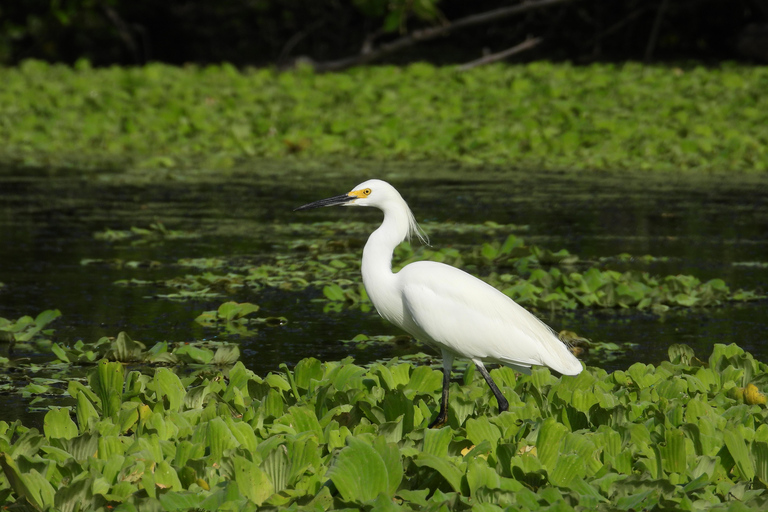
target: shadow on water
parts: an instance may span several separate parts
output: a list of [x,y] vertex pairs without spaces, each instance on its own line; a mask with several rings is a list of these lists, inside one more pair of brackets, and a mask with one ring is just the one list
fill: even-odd
[[[309,168],[265,163],[259,170],[219,174],[134,176],[102,174],[82,175],[0,170],[0,283],[0,317],[13,318],[59,308],[63,315],[55,324],[54,342],[66,344],[127,332],[151,346],[155,342],[218,339],[192,320],[202,311],[215,309],[223,300],[176,302],[150,297],[159,291],[144,287],[116,287],[115,279],[164,279],[189,272],[179,267],[120,269],[81,265],[81,260],[97,258],[172,263],[181,258],[240,256],[253,259],[272,254],[280,236],[271,227],[279,224],[363,219],[374,227],[382,215],[376,210],[323,209],[294,214],[293,207],[343,192],[371,176],[387,179],[400,189],[419,221],[516,224],[529,226],[524,239],[555,250],[565,248],[586,260],[623,253],[671,257],[648,270],[658,274],[691,274],[703,280],[721,277],[733,288],[765,289],[768,276],[767,266],[738,264],[768,261],[768,180],[757,177],[582,174],[440,168],[409,164],[413,168],[366,164]],[[554,329],[570,329],[594,340],[637,343],[638,348],[606,364],[590,361],[607,369],[625,368],[634,362],[659,363],[672,343],[686,343],[706,359],[714,343],[737,343],[763,361],[768,360],[768,348],[762,343],[766,303],[762,301],[707,309],[673,310],[662,315],[633,311],[539,312]],[[226,338],[240,342],[243,364],[262,375],[284,362],[291,366],[308,355],[330,361],[352,354],[359,363],[393,356],[391,348],[356,350],[339,341],[360,334],[398,334],[397,330],[373,313],[354,309],[325,315],[322,304],[311,300],[322,295],[318,289],[290,292],[267,288],[239,293],[234,300],[258,303],[263,316],[287,316],[287,326],[261,328],[252,335]],[[93,232],[146,226],[160,220],[167,228],[196,232],[200,237],[144,245],[96,240]],[[26,402],[8,395],[0,419],[30,418]],[[448,247],[453,241],[444,235],[431,237],[435,248]],[[14,353],[14,357],[49,360],[50,354]],[[488,240],[470,238],[462,242],[478,245]]]

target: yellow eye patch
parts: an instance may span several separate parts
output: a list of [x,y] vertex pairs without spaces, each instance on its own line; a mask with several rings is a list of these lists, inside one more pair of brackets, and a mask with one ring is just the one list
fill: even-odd
[[371,194],[371,189],[367,188],[363,189],[354,191],[348,193],[348,196],[353,196],[359,198],[364,198]]

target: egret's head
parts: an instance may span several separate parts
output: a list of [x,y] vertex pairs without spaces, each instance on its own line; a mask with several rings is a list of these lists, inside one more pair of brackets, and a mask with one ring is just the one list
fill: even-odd
[[391,185],[383,180],[372,179],[359,184],[348,193],[317,201],[298,207],[294,211],[311,209],[328,206],[366,206],[378,208],[385,212],[385,216],[390,214],[394,217],[402,219],[406,238],[410,239],[411,235],[415,235],[427,245],[428,239],[415,220],[412,213],[398,191]]
[[386,182],[375,179],[371,179],[360,184],[355,187],[348,193],[313,202],[297,208],[293,211],[310,209],[328,206],[372,206],[382,208],[388,202],[397,201],[404,202],[396,189]]

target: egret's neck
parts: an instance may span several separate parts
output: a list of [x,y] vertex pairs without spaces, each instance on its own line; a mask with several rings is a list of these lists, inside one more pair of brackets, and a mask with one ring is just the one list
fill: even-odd
[[384,209],[384,219],[380,227],[371,234],[363,250],[362,269],[363,282],[370,297],[379,312],[382,313],[382,303],[389,300],[388,292],[394,288],[394,275],[391,268],[392,258],[394,249],[406,238],[409,232],[411,214],[405,202],[401,200],[403,204],[396,204]]

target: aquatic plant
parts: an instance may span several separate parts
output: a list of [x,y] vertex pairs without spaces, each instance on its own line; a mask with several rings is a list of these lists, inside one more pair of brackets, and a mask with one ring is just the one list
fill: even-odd
[[232,301],[220,304],[217,310],[202,312],[194,321],[205,327],[215,329],[223,333],[244,335],[253,333],[258,325],[277,326],[287,324],[287,319],[283,317],[251,317],[250,315],[259,310],[259,306],[249,303],[239,303]]
[[[636,257],[626,254],[603,258],[598,261],[585,261],[564,249],[554,250],[526,243],[523,237],[508,233],[504,239],[484,243],[478,247],[464,247],[459,244],[438,250],[405,242],[395,248],[393,269],[397,271],[409,263],[421,260],[439,261],[468,270],[502,291],[519,303],[541,309],[610,308],[633,308],[663,312],[672,307],[703,307],[716,306],[728,301],[748,301],[763,298],[763,294],[754,290],[733,290],[720,278],[704,282],[691,275],[658,276],[638,269],[620,272],[610,267],[630,263],[636,267],[665,259],[647,255]],[[361,246],[352,237],[359,235],[362,240],[371,225],[352,222],[339,227],[328,223],[296,224],[273,228],[290,233],[312,233],[313,238],[293,237],[281,254],[260,257],[261,263],[255,263],[225,257],[179,260],[175,265],[203,271],[163,280],[124,279],[116,281],[115,285],[166,287],[178,290],[170,293],[156,293],[150,297],[184,301],[215,298],[264,287],[278,288],[287,292],[315,288],[323,293],[316,300],[323,301],[326,313],[352,307],[370,310],[371,304],[361,280],[359,269]],[[496,224],[466,225],[457,222],[449,227],[436,224],[435,229],[452,229],[455,233],[478,232],[497,237],[506,233],[515,226],[500,226]],[[146,262],[84,259],[81,263],[85,265],[104,264],[119,268],[157,268],[163,265],[153,261]]]
[[151,223],[148,228],[131,227],[129,230],[117,230],[107,229],[93,234],[94,238],[111,242],[123,241],[130,240],[132,245],[143,245],[157,243],[166,240],[193,238],[199,236],[198,234],[176,230],[168,230],[162,222]]
[[157,342],[149,350],[144,343],[132,339],[126,332],[120,332],[117,337],[103,337],[91,344],[79,340],[70,346],[53,343],[51,349],[58,362],[72,364],[94,364],[103,359],[115,362],[139,364],[147,366],[156,365],[219,364],[234,363],[239,357],[239,347],[234,343],[206,341],[186,342]]
[[61,316],[60,310],[47,310],[40,313],[34,318],[27,315],[15,320],[8,319],[0,317],[0,342],[8,343],[8,354],[12,353],[15,347],[29,346],[46,347],[50,345],[50,337],[53,333],[53,329],[46,329],[55,319]]
[[491,164],[537,169],[638,170],[678,172],[682,169],[761,172],[768,169],[768,131],[762,113],[768,110],[768,68],[728,63],[713,68],[690,64],[682,67],[644,66],[636,63],[579,65],[539,62],[523,65],[491,65],[467,71],[418,63],[406,67],[382,66],[358,68],[339,73],[314,74],[308,67],[278,74],[274,69],[237,69],[230,65],[173,67],[159,64],[126,68],[93,68],[84,60],[72,68],[29,60],[17,67],[0,69],[0,140],[0,164],[65,168],[193,169],[198,168],[226,169],[245,161],[261,158],[453,161],[472,165]]
[[500,510],[508,506],[521,511],[622,510],[763,510],[768,504],[768,414],[763,393],[768,385],[768,367],[735,345],[716,345],[706,362],[697,358],[689,347],[676,345],[669,348],[669,360],[657,366],[638,364],[610,374],[591,367],[575,378],[556,378],[543,368],[523,377],[506,368],[491,371],[511,405],[509,411],[499,415],[483,380],[470,367],[453,396],[446,428],[425,429],[440,391],[441,373],[395,360],[360,368],[349,359],[340,362],[300,361],[293,369],[258,377],[238,362],[226,372],[181,376],[162,366],[149,375],[103,359],[92,369],[86,381],[70,381],[68,391],[76,405],[48,411],[42,430],[0,420],[0,501],[41,510],[255,510],[260,506],[297,510],[330,510],[346,508],[467,509]]

